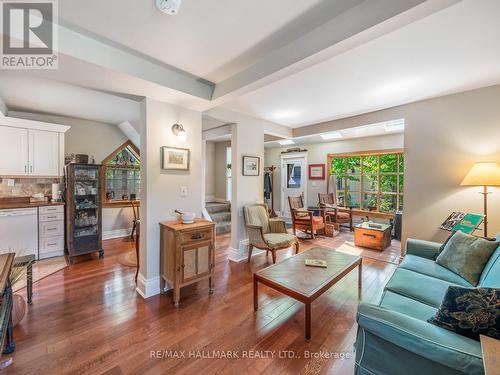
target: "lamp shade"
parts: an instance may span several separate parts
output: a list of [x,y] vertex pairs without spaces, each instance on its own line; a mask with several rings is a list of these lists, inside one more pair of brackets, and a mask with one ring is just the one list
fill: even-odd
[[493,162],[483,162],[479,163],[475,163],[469,171],[461,183],[461,185],[470,186],[500,186],[500,168],[497,163]]

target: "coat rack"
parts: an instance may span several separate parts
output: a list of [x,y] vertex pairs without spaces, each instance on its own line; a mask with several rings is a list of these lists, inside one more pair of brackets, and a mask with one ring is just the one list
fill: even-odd
[[273,165],[270,167],[266,167],[264,168],[264,172],[270,176],[270,196],[271,202],[270,217],[272,218],[277,217],[277,215],[275,211],[275,204],[274,183],[274,173],[276,169],[277,168]]

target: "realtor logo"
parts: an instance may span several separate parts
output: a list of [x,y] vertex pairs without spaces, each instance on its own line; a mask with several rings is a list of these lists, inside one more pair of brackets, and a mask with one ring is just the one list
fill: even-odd
[[1,52],[1,69],[56,69],[58,61],[57,54],[57,35],[56,31],[57,23],[57,0],[47,0],[15,1],[1,0],[0,5],[3,41]]

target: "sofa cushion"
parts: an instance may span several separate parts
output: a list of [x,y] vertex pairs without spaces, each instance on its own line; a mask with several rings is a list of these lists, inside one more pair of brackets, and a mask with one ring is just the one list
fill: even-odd
[[431,317],[428,322],[443,328],[473,339],[479,341],[479,335],[482,334],[500,340],[500,289],[490,288],[468,288],[456,287],[450,286],[443,299],[442,303],[435,316]]
[[402,262],[399,267],[426,275],[463,286],[469,287],[473,286],[470,283],[455,273],[440,265],[435,262],[435,261],[417,256],[409,254],[404,257]]
[[[479,281],[479,286],[484,287],[489,287],[500,288],[500,244],[488,261],[484,268]],[[497,241],[500,241],[500,233],[497,236]]]
[[433,307],[393,292],[386,290],[383,295],[379,305],[392,311],[398,312],[423,321],[427,321],[431,317],[435,315],[437,311],[437,309]]
[[480,238],[457,231],[452,237],[446,245],[444,249],[437,258],[436,262],[461,276],[475,286],[478,284],[482,272],[487,262],[498,246],[498,242]]
[[[302,218],[295,220],[296,224],[305,225],[311,224],[310,223],[310,217],[309,215],[306,219]],[[323,223],[323,217],[319,216],[314,216],[312,217],[313,225],[318,225]]]
[[434,307],[439,307],[448,287],[452,285],[459,286],[456,284],[419,273],[402,268],[398,268],[393,275],[386,286],[386,289],[409,298]]

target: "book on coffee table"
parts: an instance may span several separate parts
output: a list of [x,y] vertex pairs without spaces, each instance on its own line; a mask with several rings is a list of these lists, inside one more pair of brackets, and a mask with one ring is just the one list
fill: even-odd
[[327,268],[327,262],[323,260],[309,259],[305,259],[305,265],[310,267],[314,267]]

